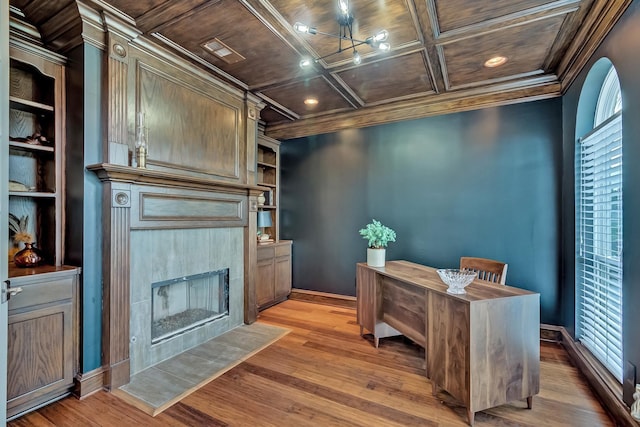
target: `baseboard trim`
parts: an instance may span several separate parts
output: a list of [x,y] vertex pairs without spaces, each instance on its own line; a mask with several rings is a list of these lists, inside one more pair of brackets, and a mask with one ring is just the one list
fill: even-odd
[[356,297],[322,292],[299,289],[292,289],[289,299],[295,300],[311,302],[326,305],[355,309],[356,307]]
[[76,376],[74,389],[72,393],[76,397],[81,400],[94,393],[103,389],[104,387],[104,376],[106,369],[105,367],[101,367],[85,373],[81,373]]
[[558,327],[561,334],[561,343],[566,350],[573,363],[585,378],[605,409],[613,420],[616,426],[633,427],[638,427],[639,424],[630,415],[629,409],[622,400],[622,387],[600,363],[578,342],[577,343],[564,327]]

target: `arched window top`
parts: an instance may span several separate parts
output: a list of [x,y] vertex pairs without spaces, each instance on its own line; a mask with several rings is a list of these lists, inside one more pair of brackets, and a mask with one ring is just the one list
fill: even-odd
[[613,66],[611,66],[605,78],[600,91],[597,102],[594,120],[594,128],[598,127],[598,126],[609,118],[622,110],[622,106],[621,91],[618,76]]

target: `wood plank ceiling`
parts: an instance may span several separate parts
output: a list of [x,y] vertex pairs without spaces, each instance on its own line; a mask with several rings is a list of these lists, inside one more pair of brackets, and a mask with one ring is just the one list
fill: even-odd
[[[250,91],[263,99],[267,106],[260,115],[270,136],[287,138],[489,106],[559,96],[573,80],[595,48],[632,0],[350,0],[354,38],[363,40],[382,29],[389,31],[390,52],[382,52],[365,45],[357,48],[363,60],[360,66],[353,65],[351,48],[337,54],[339,40],[327,36],[298,33],[291,26],[296,22],[308,23],[324,33],[338,34],[337,0],[89,0],[88,4],[97,9],[112,7],[129,16],[146,36],[240,88]],[[76,3],[71,0],[11,0],[11,5],[21,10],[45,35],[50,18]],[[222,60],[203,46],[214,38],[235,52]],[[495,55],[505,56],[507,61],[502,67],[488,68],[482,64]],[[326,56],[306,71],[297,65],[302,57],[320,58]],[[303,100],[309,97],[317,98],[319,104],[308,106]]]

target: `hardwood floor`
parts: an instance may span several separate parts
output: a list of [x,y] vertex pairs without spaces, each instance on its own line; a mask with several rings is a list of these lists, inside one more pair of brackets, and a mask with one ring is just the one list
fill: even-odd
[[[374,348],[371,336],[360,337],[354,310],[290,300],[262,312],[259,321],[289,328],[293,331],[275,343],[153,418],[106,392],[98,392],[81,401],[74,398],[67,398],[10,422],[9,427],[29,426],[321,426],[466,426],[466,411],[442,391],[433,398],[430,384],[423,374],[424,350],[403,337],[382,339],[378,349]],[[574,367],[570,365],[565,352],[560,345],[543,343],[541,347],[541,392],[534,398],[532,410],[526,409],[526,401],[516,402],[476,413],[475,426],[609,426],[613,424]]]

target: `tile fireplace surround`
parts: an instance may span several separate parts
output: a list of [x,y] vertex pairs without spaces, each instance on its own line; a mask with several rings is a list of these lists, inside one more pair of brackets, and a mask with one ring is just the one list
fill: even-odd
[[[103,221],[105,225],[103,273],[103,343],[104,387],[113,389],[128,383],[131,375],[187,350],[247,322],[255,321],[255,293],[253,272],[255,263],[257,195],[264,191],[262,187],[156,170],[140,169],[110,164],[88,166],[103,182]],[[229,314],[155,344],[151,344],[151,291],[153,283],[225,269],[229,270]]]
[[[196,346],[229,330],[243,323],[243,229],[238,227],[223,228],[151,230],[132,230],[131,235],[131,294],[130,347],[131,375]],[[151,315],[152,283],[165,281],[174,278],[192,275],[229,268],[229,315],[205,324],[179,335],[152,345],[151,328]]]

